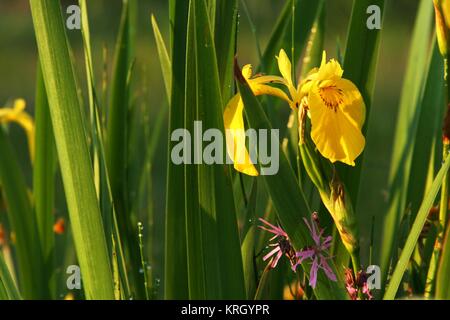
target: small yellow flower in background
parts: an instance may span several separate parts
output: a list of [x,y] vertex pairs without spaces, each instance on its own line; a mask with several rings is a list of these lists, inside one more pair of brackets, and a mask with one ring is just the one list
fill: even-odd
[[25,130],[27,137],[29,145],[30,156],[33,162],[34,161],[35,139],[35,129],[34,122],[32,118],[29,114],[24,111],[26,106],[26,101],[22,99],[18,99],[14,101],[13,108],[0,108],[0,124],[15,122],[21,126]]
[[[234,168],[238,171],[251,176],[257,176],[258,172],[251,160],[245,144],[245,133],[243,113],[243,102],[239,94],[237,94],[230,100],[225,109],[223,117],[224,117],[224,126],[226,130],[227,151],[234,164]],[[281,83],[283,79],[276,76],[256,76],[252,78],[252,65],[245,65],[242,70],[242,74],[248,82],[251,89],[255,95],[267,94],[279,97],[285,100],[289,100],[286,95],[282,90],[266,85],[269,83]]]
[[64,300],[75,300],[75,297],[73,293],[69,292],[64,298]]

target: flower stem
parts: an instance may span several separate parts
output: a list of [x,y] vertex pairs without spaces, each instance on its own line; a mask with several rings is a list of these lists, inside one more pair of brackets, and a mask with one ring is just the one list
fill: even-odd
[[294,48],[295,40],[295,0],[292,0],[291,3],[292,16],[291,23],[291,50],[292,70],[292,79],[295,79],[296,72],[294,71],[296,70],[295,65],[295,46]]
[[[359,253],[359,249],[357,249],[349,255],[351,255],[354,277],[354,278],[356,282],[358,278],[358,274],[361,268],[360,257]],[[360,300],[364,300],[364,297],[361,289],[358,288],[358,299]]]
[[138,230],[139,246],[141,262],[141,266],[144,277],[144,282],[145,294],[146,300],[150,300],[148,292],[148,282],[147,269],[147,265],[145,261],[143,243],[143,225],[140,221],[138,224]]
[[[425,291],[425,298],[430,298],[434,291],[435,285],[435,280],[439,262],[445,230],[447,214],[448,210],[448,194],[449,188],[448,181],[449,175],[447,173],[443,181],[441,189],[440,207],[439,214],[438,234],[435,240],[434,248],[430,262],[430,264],[427,275]],[[445,159],[449,152],[449,143],[444,142],[443,149],[443,158]]]
[[[438,228],[438,233],[434,244],[434,248],[430,262],[426,280],[424,297],[428,299],[432,296],[435,286],[435,281],[441,252],[447,219],[448,209],[449,176],[448,171],[442,183],[441,190],[440,204]],[[442,157],[444,162],[450,151],[449,127],[449,118],[450,116],[448,106],[447,108],[443,130],[443,150]],[[449,83],[450,79],[448,74],[449,68],[449,61],[448,55],[444,57],[444,78],[446,98],[447,106],[450,99],[450,87]]]
[[[351,254],[351,257],[353,269],[355,279],[357,278],[358,272],[359,272],[361,267],[360,260],[359,252],[355,252]],[[358,249],[357,251],[359,251]]]

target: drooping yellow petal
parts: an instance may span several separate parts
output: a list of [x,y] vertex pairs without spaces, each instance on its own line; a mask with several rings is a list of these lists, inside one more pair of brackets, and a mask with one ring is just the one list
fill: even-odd
[[[322,89],[318,86],[313,86],[308,97],[309,110],[311,118],[311,124],[312,128],[311,135],[313,141],[321,154],[332,162],[340,161],[349,165],[355,166],[355,160],[363,151],[365,144],[365,139],[361,132],[361,112],[355,109],[365,108],[361,104],[362,100],[347,100],[347,98],[336,106],[332,106],[324,104]],[[353,98],[353,93],[348,96]]]
[[248,82],[252,91],[255,96],[264,95],[269,95],[280,98],[280,99],[284,100],[290,104],[291,100],[284,91],[278,88],[266,84],[274,83],[281,84],[286,84],[283,78],[276,76],[261,76],[248,80]]
[[233,160],[234,168],[238,171],[251,176],[257,176],[258,172],[251,160],[245,144],[245,132],[243,116],[243,108],[244,106],[241,98],[239,94],[237,94],[230,100],[225,109],[224,114],[224,125],[226,132],[226,136],[227,150],[229,157]]
[[249,80],[250,83],[253,84],[267,84],[272,83],[281,84],[285,84],[285,80],[281,77],[277,76],[266,75],[262,75]]
[[273,87],[264,84],[254,85],[251,84],[250,86],[255,96],[265,95],[269,95],[274,96],[286,101],[286,102],[290,103],[291,100],[288,97],[285,92],[284,92],[280,89]]

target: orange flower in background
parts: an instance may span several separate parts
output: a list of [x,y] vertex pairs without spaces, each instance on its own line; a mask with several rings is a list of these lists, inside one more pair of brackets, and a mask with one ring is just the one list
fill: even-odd
[[0,224],[0,246],[4,245],[6,241],[6,237],[4,228],[2,224]]
[[65,231],[65,222],[64,218],[58,218],[58,219],[54,225],[53,228],[54,233],[60,235],[64,233]]

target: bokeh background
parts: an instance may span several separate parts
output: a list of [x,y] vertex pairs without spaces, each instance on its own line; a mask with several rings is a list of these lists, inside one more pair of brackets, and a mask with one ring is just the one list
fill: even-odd
[[[373,216],[375,216],[375,249],[382,231],[381,223],[387,204],[387,180],[396,118],[413,25],[419,0],[387,0],[381,40],[381,48],[374,99],[368,132],[365,165],[370,168],[363,177],[359,211],[360,227],[369,235]],[[37,52],[28,0],[0,0],[0,107],[18,97],[26,99],[28,112],[33,113]],[[168,2],[164,0],[140,0],[136,44],[136,75],[134,80],[136,98],[144,108],[149,108],[149,125],[159,109],[168,107],[150,21],[150,14],[155,14],[167,44],[169,43],[168,26]],[[239,33],[237,54],[240,62],[258,64],[257,44],[264,49],[284,2],[280,0],[245,0],[257,37],[255,38],[247,15],[243,9],[243,1],[240,1]],[[96,78],[101,79],[105,67],[110,76],[115,41],[119,25],[121,0],[89,0],[88,4],[90,17],[92,46]],[[156,278],[162,277],[165,194],[167,123],[165,122],[152,169],[152,202],[154,215],[152,239],[147,241],[153,256],[153,271]],[[328,0],[325,47],[329,57],[335,57],[345,49],[346,34],[350,17],[352,0]],[[14,125],[10,128],[23,169],[31,185],[31,168],[25,135],[21,129]],[[80,30],[68,31],[79,77],[84,77],[84,65]],[[56,216],[66,217],[66,210],[62,192],[57,192]],[[57,240],[57,246],[61,248],[66,243],[71,241],[69,232]],[[75,259],[73,252],[62,258],[69,262]],[[5,220],[4,208],[0,208],[0,223]],[[61,1],[64,9],[76,1]],[[368,240],[366,236],[362,241],[362,246],[368,246]],[[62,188],[60,181],[57,188]],[[104,61],[104,51],[107,57]]]

